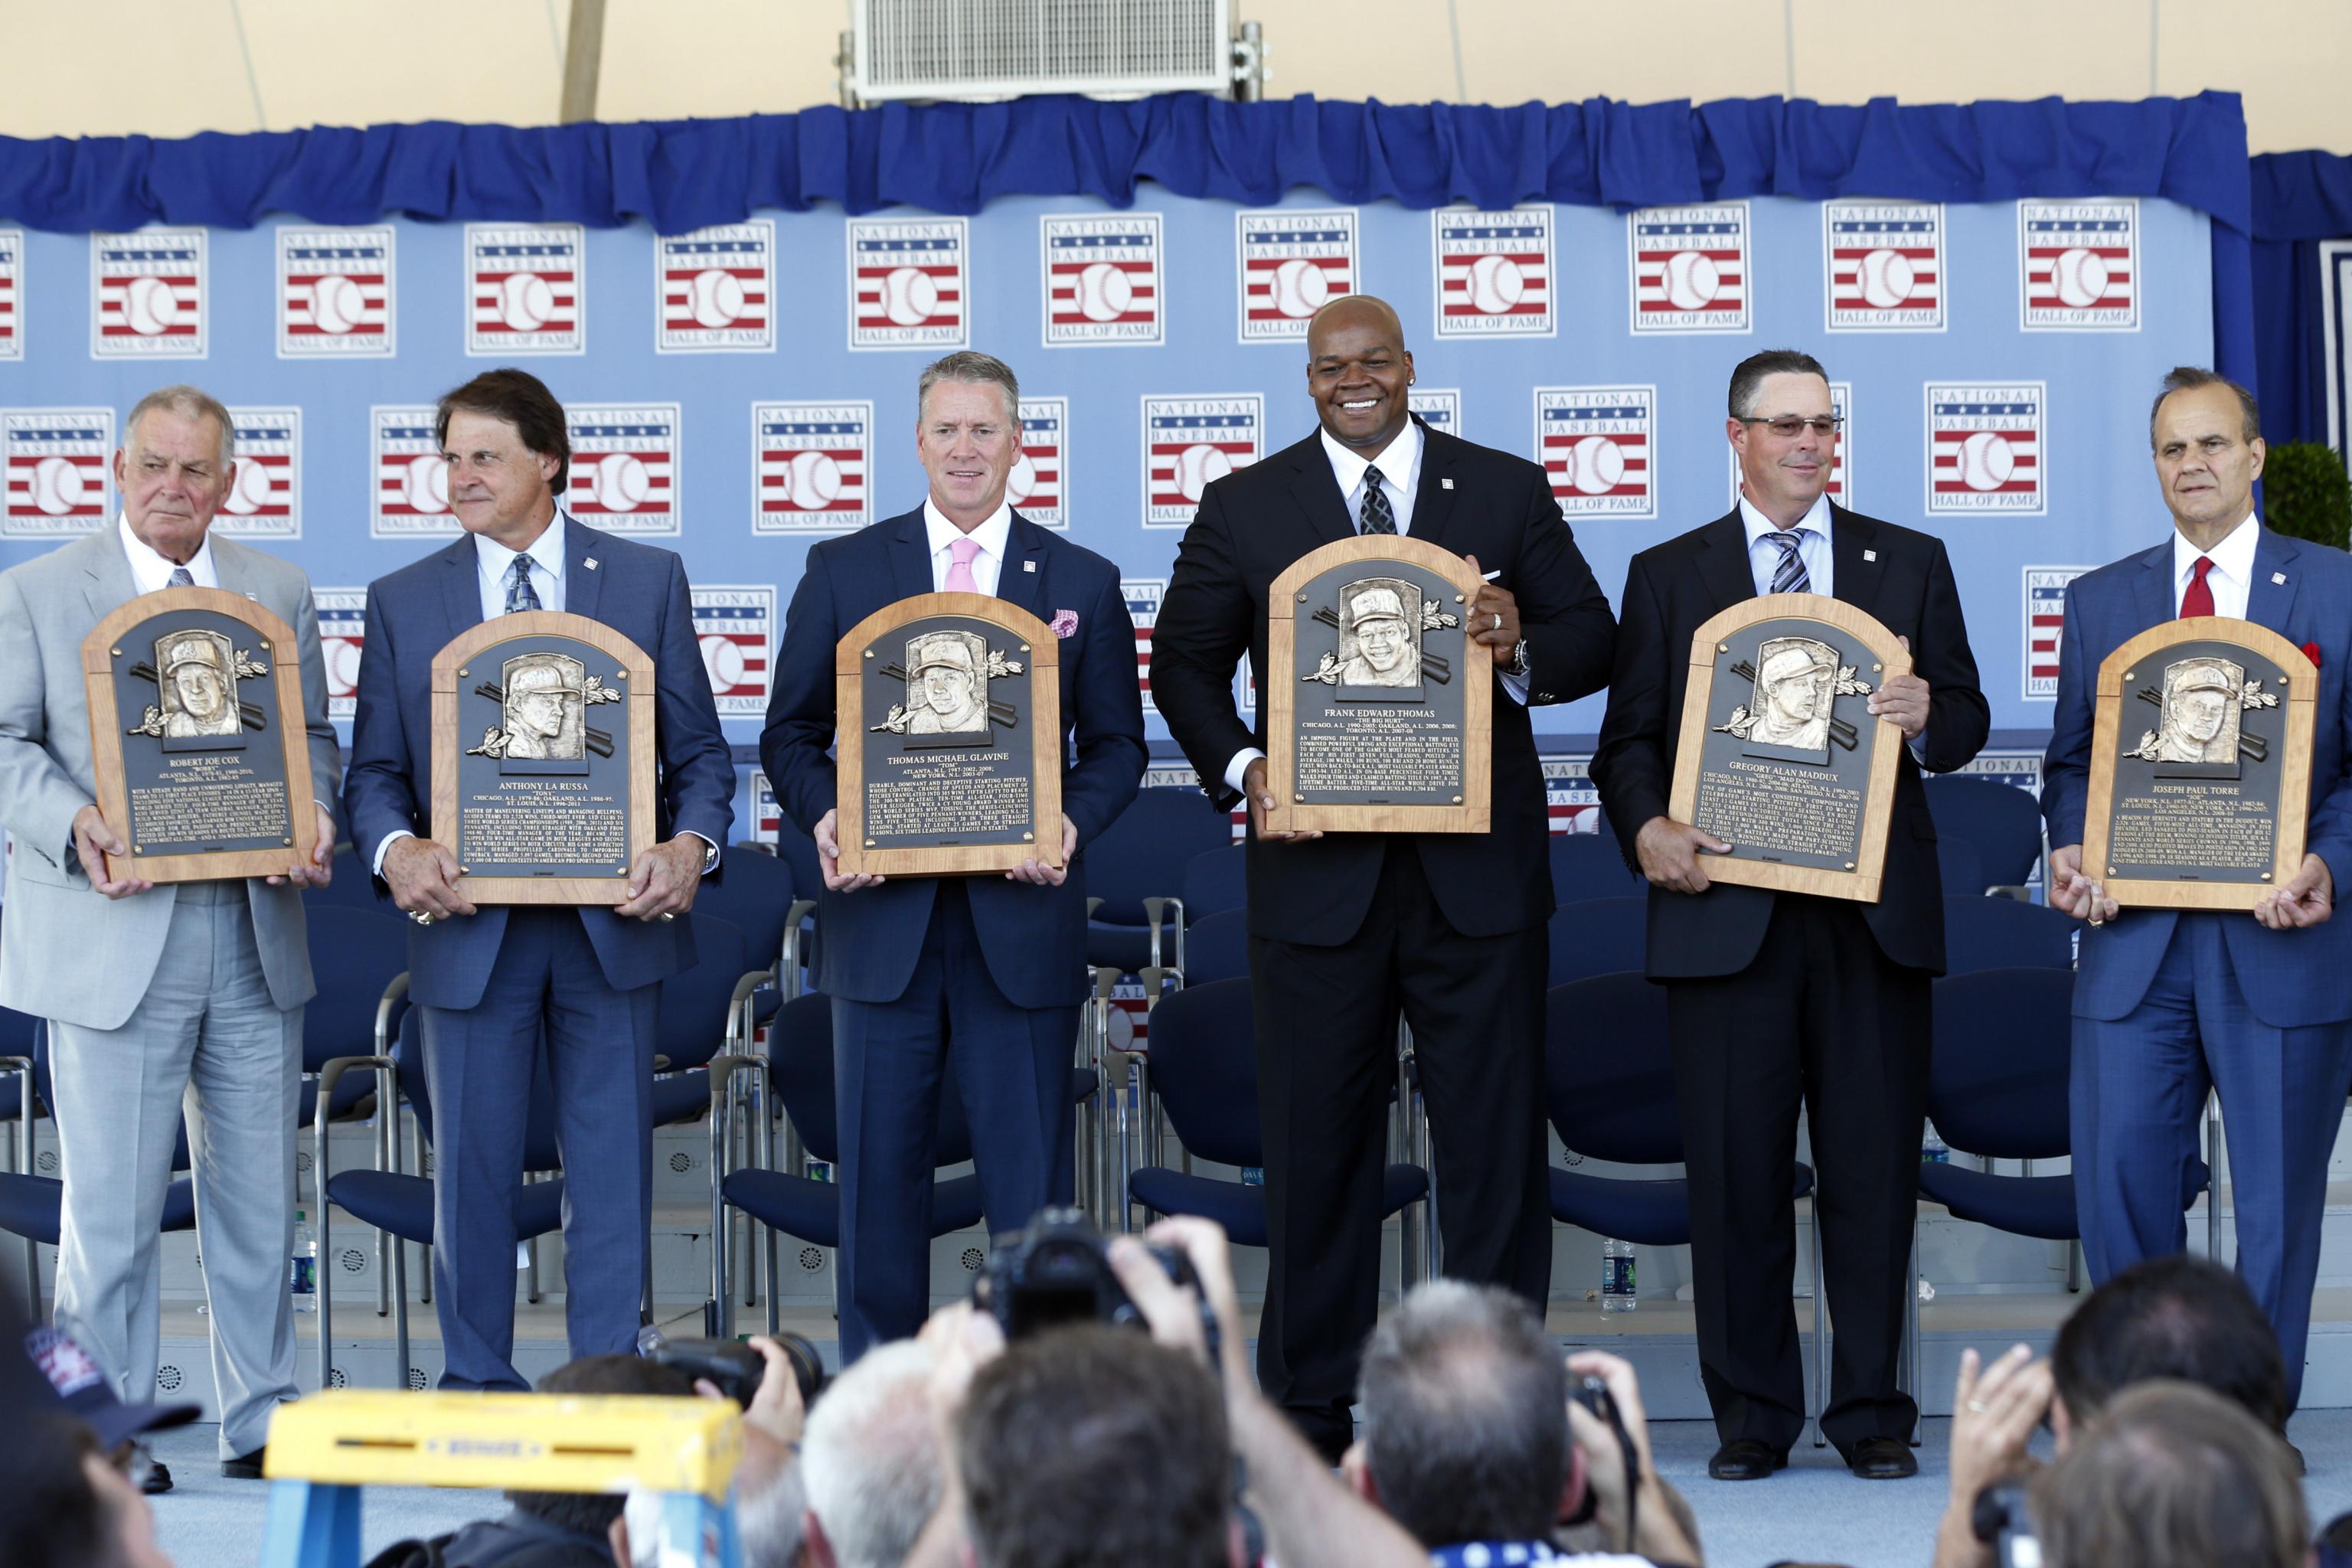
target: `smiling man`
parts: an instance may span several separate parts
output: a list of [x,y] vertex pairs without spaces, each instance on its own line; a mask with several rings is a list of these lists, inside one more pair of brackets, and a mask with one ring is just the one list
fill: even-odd
[[[1384,1134],[1401,1013],[1410,1022],[1431,1122],[1447,1274],[1509,1288],[1539,1308],[1548,1294],[1551,1249],[1542,1087],[1546,924],[1557,902],[1600,889],[1555,889],[1549,872],[1547,794],[1527,710],[1595,692],[1607,678],[1616,626],[1537,464],[1431,429],[1408,410],[1415,365],[1392,308],[1368,295],[1327,303],[1309,322],[1305,384],[1321,427],[1293,446],[1208,486],[1184,539],[1153,635],[1153,697],[1219,808],[1247,800],[1250,956],[1272,1259],[1258,1360],[1261,1381],[1328,1459],[1349,1447],[1359,1352],[1373,1324],[1378,1288]],[[1491,831],[1484,834],[1269,835],[1264,738],[1235,712],[1233,682],[1241,658],[1272,680],[1296,677],[1267,669],[1265,599],[1274,578],[1312,550],[1358,533],[1411,535],[1466,557],[1487,580],[1470,606],[1472,678],[1493,680]],[[1367,640],[1362,684],[1395,682],[1407,644],[1399,599],[1351,607],[1391,626]]]
[[[1007,502],[1008,479],[1021,454],[1019,386],[1012,367],[984,353],[956,352],[928,366],[918,382],[917,450],[929,491],[917,509],[813,547],[788,613],[760,756],[786,815],[814,838],[824,878],[816,989],[833,999],[842,1194],[836,1291],[844,1359],[918,1331],[929,1312],[931,1193],[943,1083],[952,1078],[971,1131],[986,1221],[992,1233],[1020,1228],[1047,1201],[1067,1204],[1074,1187],[1071,1070],[1086,980],[1084,847],[1102,834],[1135,797],[1146,760],[1133,627],[1113,563],[1024,519]],[[937,591],[995,595],[1053,625],[1059,652],[1063,826],[1060,863],[1041,857],[1002,877],[845,877],[836,866],[835,642],[865,617],[900,600]],[[910,654],[912,731],[945,735],[986,726],[984,672],[954,637],[936,636]]]
[[[2352,658],[2352,563],[2342,552],[2305,545],[2263,527],[2252,502],[2265,452],[2253,397],[2210,371],[2183,367],[2166,377],[2150,416],[2155,475],[2174,525],[2164,542],[2076,579],[2069,587],[2042,804],[2053,851],[2052,904],[2084,920],[2075,988],[2071,1121],[2076,1205],[2089,1271],[2096,1284],[2146,1257],[2181,1251],[2187,1238],[2181,1204],[2208,1089],[2217,1089],[2229,1127],[2230,1173],[2237,1194],[2237,1268],[2277,1330],[2294,1394],[2299,1397],[2333,1140],[2352,1072],[2352,924],[2332,921],[2336,868],[2352,865],[2352,762],[2345,746],[2352,709],[2344,674]],[[2237,617],[2272,628],[2319,662],[2305,858],[2299,872],[2247,913],[2119,909],[2081,858],[2099,663],[2129,637],[2177,616]],[[2184,670],[2179,688],[2228,682],[2217,668],[2206,679]],[[2202,719],[2176,750],[2201,743]],[[2225,708],[2211,704],[2210,730],[2220,734]]]

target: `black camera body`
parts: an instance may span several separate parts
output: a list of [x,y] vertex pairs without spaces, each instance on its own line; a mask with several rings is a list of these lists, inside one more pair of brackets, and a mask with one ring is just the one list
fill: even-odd
[[[973,1285],[974,1306],[995,1319],[1008,1341],[1029,1337],[1052,1327],[1095,1321],[1149,1329],[1108,1261],[1106,1239],[1079,1210],[1050,1206],[1039,1212],[1024,1228],[998,1238]],[[1201,1297],[1200,1283],[1188,1257],[1179,1249],[1146,1243],[1147,1248],[1176,1285],[1190,1287]],[[1219,1330],[1213,1312],[1203,1298],[1200,1309],[1213,1363],[1219,1350]]]
[[2041,1568],[2043,1558],[2030,1510],[2027,1488],[2022,1481],[2010,1480],[1985,1487],[1977,1497],[1971,1511],[1972,1532],[1979,1542],[1994,1547],[1994,1561],[1999,1568]]
[[[691,1378],[709,1380],[722,1394],[748,1410],[762,1382],[768,1363],[757,1349],[740,1341],[714,1339],[656,1340],[644,1352],[649,1360],[680,1370]],[[781,1331],[773,1336],[793,1367],[804,1408],[814,1405],[830,1379],[814,1346],[800,1335]]]

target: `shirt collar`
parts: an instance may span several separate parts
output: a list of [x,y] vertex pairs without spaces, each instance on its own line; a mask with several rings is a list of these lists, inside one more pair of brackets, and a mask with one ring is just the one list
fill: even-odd
[[1010,502],[1001,501],[996,510],[968,534],[947,517],[927,495],[923,508],[929,552],[935,557],[949,549],[956,539],[969,537],[978,542],[982,552],[1001,566],[1007,553],[1012,516]]
[[[128,523],[127,511],[118,511],[118,532],[136,584],[142,595],[169,585],[170,574],[180,563],[173,563],[142,541]],[[212,556],[208,529],[197,552],[185,564],[196,585],[211,587],[218,585],[217,571]]]
[[2194,564],[2201,553],[2213,561],[2213,569],[2238,584],[2251,584],[2260,530],[2251,510],[2246,518],[2210,551],[2200,552],[2176,526],[2174,536],[2175,580],[2185,584],[2192,575]]
[[1748,545],[1751,550],[1765,534],[1779,531],[1813,531],[1826,542],[1831,537],[1831,504],[1825,490],[1790,530],[1782,530],[1751,503],[1743,490],[1738,499],[1738,510],[1746,532]]
[[1361,483],[1367,468],[1378,467],[1391,491],[1408,494],[1423,440],[1420,424],[1409,416],[1403,428],[1376,459],[1370,460],[1334,439],[1328,430],[1319,430],[1322,446],[1331,464],[1342,496],[1351,496]]
[[565,513],[559,506],[549,525],[526,550],[519,552],[480,534],[473,535],[483,574],[495,580],[503,578],[511,571],[513,560],[519,555],[528,555],[537,567],[557,581],[563,578]]

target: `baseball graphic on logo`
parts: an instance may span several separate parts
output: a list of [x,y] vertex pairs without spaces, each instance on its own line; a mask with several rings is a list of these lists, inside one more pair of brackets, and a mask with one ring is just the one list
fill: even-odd
[[1208,484],[1231,473],[1232,464],[1226,454],[1214,446],[1196,443],[1179,455],[1177,468],[1179,489],[1186,500],[1198,502]]
[[1507,257],[1489,255],[1479,257],[1469,268],[1468,287],[1472,305],[1482,313],[1492,315],[1504,313],[1518,304],[1524,293],[1525,278],[1517,263]]
[[1329,298],[1329,280],[1324,269],[1315,261],[1293,257],[1278,264],[1271,279],[1271,297],[1276,309],[1286,317],[1300,320],[1309,316]]
[[933,280],[918,268],[898,268],[883,279],[881,296],[884,310],[891,322],[902,326],[919,325],[929,320],[939,306],[939,292]]
[[2067,307],[2083,308],[2094,305],[2104,298],[2110,279],[2105,260],[2087,248],[2073,247],[2062,252],[2053,266],[2053,281],[2059,298]]
[[2015,451],[2006,437],[1999,432],[1979,431],[1969,436],[1961,447],[1959,459],[1961,479],[1971,489],[1990,492],[2001,487],[2011,478],[2015,463]]
[[741,281],[723,269],[710,268],[698,272],[692,281],[690,298],[691,313],[698,325],[704,328],[719,328],[732,324],[743,312],[746,301]]
[[744,650],[741,646],[723,635],[706,635],[699,638],[700,650],[712,691],[716,694],[727,691],[740,684],[745,672]]
[[350,278],[332,275],[315,279],[310,289],[310,322],[323,332],[337,335],[347,334],[358,325],[365,301],[359,288]]
[[421,513],[439,513],[448,510],[448,477],[446,461],[438,455],[419,455],[410,460],[402,479],[403,500],[412,510]]
[[1077,277],[1076,289],[1078,310],[1090,321],[1103,322],[1116,321],[1129,310],[1134,295],[1129,276],[1119,268],[1108,262],[1097,262],[1086,267]]
[[346,697],[354,695],[362,649],[360,641],[343,638],[326,638],[321,645],[331,696]]
[[65,458],[52,456],[41,458],[33,468],[31,491],[35,505],[47,516],[66,516],[81,503],[85,479],[79,466]]
[[1915,282],[1915,271],[1909,259],[1893,249],[1880,248],[1869,252],[1860,262],[1856,278],[1864,299],[1870,307],[1887,310],[1902,303],[1909,298]]
[[1025,450],[1013,466],[1007,481],[1007,496],[1009,503],[1017,506],[1024,502],[1034,493],[1039,477],[1035,467]]
[[612,453],[586,466],[575,460],[572,474],[574,485],[584,484],[589,494],[584,498],[608,512],[626,512],[645,503],[650,495],[651,476],[644,461],[630,453]]
[[512,273],[500,281],[497,308],[502,320],[516,331],[535,331],[544,326],[552,315],[555,306],[552,291],[544,279],[530,273]]
[[178,315],[179,302],[165,281],[156,277],[139,277],[130,279],[124,290],[123,306],[125,320],[134,331],[146,336],[160,335]]
[[785,497],[796,509],[807,510],[823,510],[840,494],[843,478],[838,465],[831,455],[821,451],[801,451],[792,456],[784,478]]
[[248,459],[237,464],[231,490],[225,503],[228,510],[238,515],[253,515],[272,500],[274,488],[269,467],[257,460]]
[[1666,260],[1662,278],[1669,304],[1677,310],[1694,310],[1703,309],[1716,299],[1722,280],[1714,260],[1696,251],[1679,251]]
[[1580,494],[1601,495],[1612,492],[1621,481],[1624,472],[1624,457],[1618,444],[1605,437],[1590,436],[1579,440],[1573,448],[1570,467],[1570,483]]

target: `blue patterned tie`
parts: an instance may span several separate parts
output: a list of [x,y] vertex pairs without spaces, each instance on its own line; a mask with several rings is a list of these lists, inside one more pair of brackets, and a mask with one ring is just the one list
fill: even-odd
[[1767,532],[1762,538],[1779,547],[1782,554],[1774,570],[1769,590],[1772,594],[1810,592],[1810,576],[1800,552],[1801,534],[1796,531]]
[[194,585],[192,574],[184,565],[173,567],[168,581],[168,585],[173,587]]
[[540,610],[543,607],[532,584],[530,574],[530,557],[518,554],[510,569],[505,608],[506,613]]

